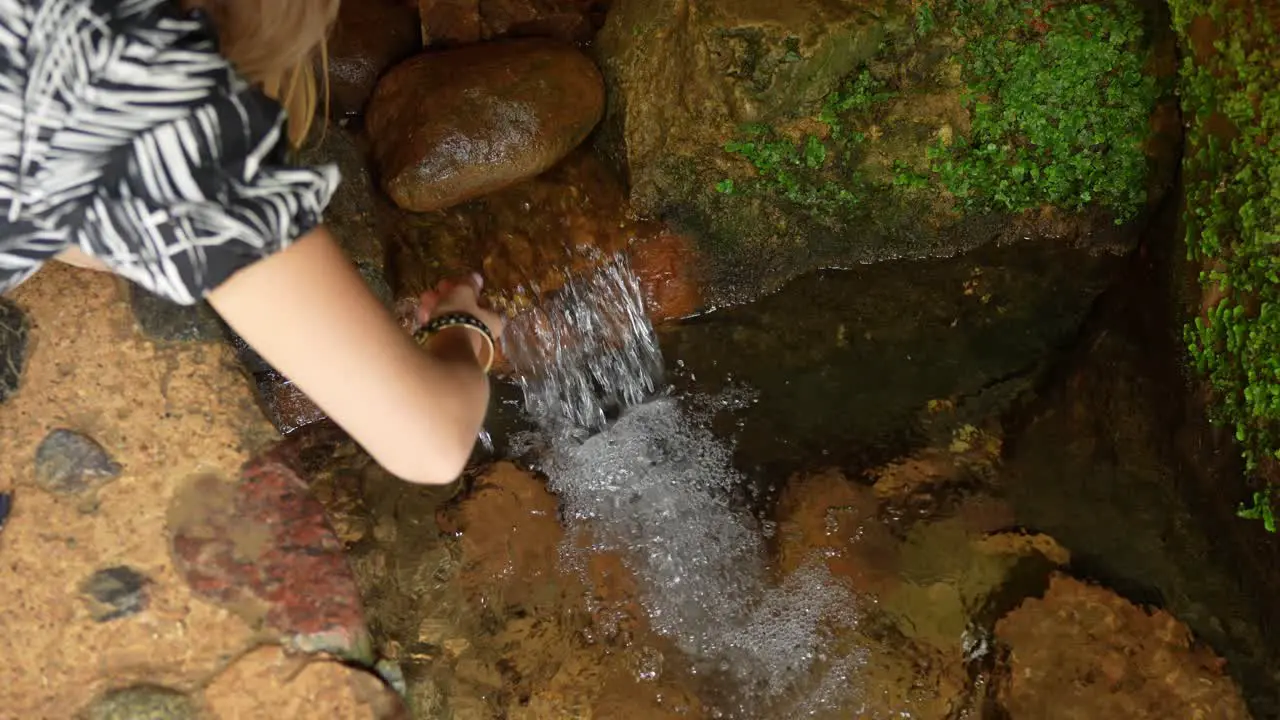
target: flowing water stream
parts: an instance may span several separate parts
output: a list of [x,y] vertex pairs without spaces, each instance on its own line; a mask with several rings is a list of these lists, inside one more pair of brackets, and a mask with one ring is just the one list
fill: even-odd
[[715,411],[751,402],[750,392],[729,390],[715,397],[677,396],[664,385],[662,357],[635,278],[624,259],[617,257],[591,276],[572,280],[557,297],[514,321],[504,337],[504,353],[512,360],[528,413],[539,428],[515,438],[516,452],[531,453],[561,502],[568,531],[562,558],[569,566],[585,566],[587,552],[619,551],[639,581],[640,600],[655,631],[673,640],[701,672],[726,680],[732,716],[749,716],[749,709],[773,705],[785,699],[794,709],[847,703],[856,690],[857,649],[837,648],[833,629],[857,624],[859,601],[816,562],[776,584],[769,573],[765,545],[772,528],[749,512],[741,492],[747,483],[733,465],[733,447],[709,430]]

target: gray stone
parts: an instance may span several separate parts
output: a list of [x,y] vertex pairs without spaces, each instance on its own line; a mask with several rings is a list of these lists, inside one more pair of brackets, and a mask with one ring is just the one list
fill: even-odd
[[92,704],[85,715],[86,720],[193,720],[199,716],[196,704],[184,694],[160,686],[140,685],[110,692]]
[[0,531],[4,528],[12,509],[12,499],[13,497],[11,493],[0,493]]
[[37,449],[35,460],[37,484],[49,492],[60,494],[75,494],[105,483],[119,476],[122,467],[113,460],[103,447],[90,437],[68,429],[55,429],[41,443]]
[[25,313],[15,304],[0,297],[0,404],[18,389],[26,356],[29,322]]
[[201,342],[218,340],[223,337],[222,323],[216,313],[205,303],[189,306],[180,305],[152,293],[136,285],[130,285],[130,304],[139,330],[151,340],[174,342]]
[[148,604],[147,587],[152,581],[144,575],[127,566],[115,566],[99,570],[86,579],[80,586],[80,591],[84,594],[93,618],[98,622],[105,622],[133,615],[145,609]]

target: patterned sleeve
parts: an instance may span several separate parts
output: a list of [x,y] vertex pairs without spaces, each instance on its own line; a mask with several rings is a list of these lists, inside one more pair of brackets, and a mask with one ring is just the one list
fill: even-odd
[[[52,255],[71,244],[101,260],[116,273],[179,304],[193,304],[241,268],[279,250],[317,225],[339,178],[334,166],[298,167],[284,163],[284,115],[279,105],[248,85],[218,53],[212,30],[202,17],[177,15],[170,0],[44,0],[32,3],[26,37],[24,117],[16,175],[20,188],[9,208],[9,221],[30,226]],[[0,240],[0,280],[3,284],[4,241]]]

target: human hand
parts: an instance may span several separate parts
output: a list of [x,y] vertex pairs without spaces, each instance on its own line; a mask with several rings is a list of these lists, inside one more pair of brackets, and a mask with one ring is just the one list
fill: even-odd
[[[479,293],[483,288],[483,278],[476,272],[459,279],[447,279],[438,284],[436,288],[421,295],[415,318],[417,327],[424,325],[433,318],[452,312],[461,312],[473,316],[488,328],[495,342],[500,339],[504,328],[503,320],[499,314],[480,305]],[[489,351],[482,337],[476,332],[462,328],[447,328],[439,333],[438,337],[451,336],[466,337],[476,358],[481,359]]]

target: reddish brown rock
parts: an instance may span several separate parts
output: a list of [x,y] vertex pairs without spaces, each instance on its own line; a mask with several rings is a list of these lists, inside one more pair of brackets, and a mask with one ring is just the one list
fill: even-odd
[[358,114],[372,94],[379,78],[388,68],[410,56],[421,48],[421,37],[415,0],[347,0],[341,3],[338,17],[329,44],[329,72],[332,114],[336,117]]
[[1109,591],[1056,573],[1043,599],[1031,598],[996,624],[996,639],[1009,648],[1009,671],[997,694],[1011,720],[1073,720],[1080,718],[1244,719],[1250,717],[1237,686],[1223,673],[1223,661],[1206,648],[1194,645],[1189,629],[1165,611],[1148,612]]
[[646,241],[636,244],[630,252],[631,265],[639,280],[645,299],[647,314],[656,321],[684,318],[699,312],[703,307],[695,273],[698,263],[692,241],[686,236],[669,231],[665,231]]
[[571,46],[547,40],[516,40],[421,54],[395,67],[379,83],[368,109],[366,123],[384,190],[403,209],[422,212],[442,209],[498,190],[548,170],[584,140],[602,116],[604,97],[603,80],[591,60]]
[[338,718],[354,720],[408,720],[409,716],[400,698],[372,674],[331,661],[308,657],[292,656],[279,646],[267,646],[254,651],[238,660],[210,683],[202,696],[213,717],[254,719],[293,718]]
[[194,478],[176,495],[168,513],[175,566],[193,590],[198,594],[278,633],[288,644],[300,650],[329,652],[358,660],[369,660],[370,641],[363,617],[359,594],[340,542],[328,524],[323,509],[302,480],[286,465],[270,457],[249,463],[236,483],[206,475]]
[[479,7],[486,37],[521,36],[551,37],[562,41],[582,43],[589,42],[603,22],[608,3],[597,0],[481,0]]

